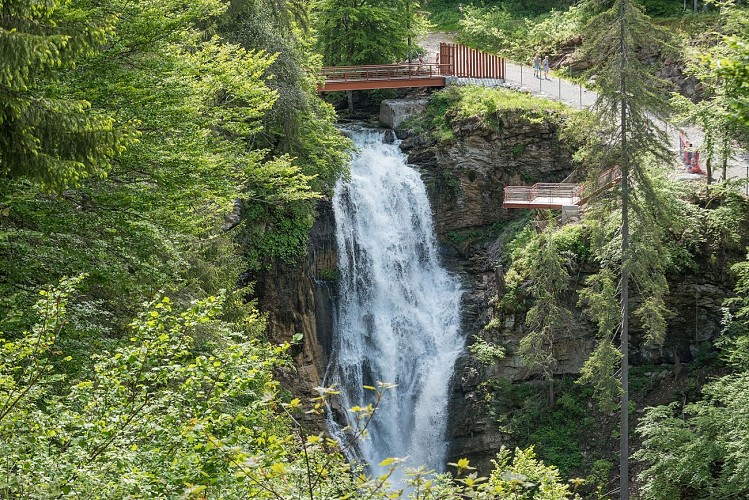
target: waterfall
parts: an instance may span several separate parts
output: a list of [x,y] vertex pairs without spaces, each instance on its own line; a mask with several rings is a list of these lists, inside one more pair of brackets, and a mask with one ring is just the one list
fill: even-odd
[[333,201],[336,223],[340,278],[332,361],[329,371],[330,382],[336,383],[344,409],[373,403],[373,392],[362,387],[375,386],[378,381],[397,384],[395,389],[387,391],[368,429],[368,437],[357,444],[357,453],[378,472],[377,463],[388,457],[407,458],[407,466],[423,465],[438,471],[443,471],[447,446],[446,433],[449,382],[464,342],[459,330],[460,284],[439,263],[431,211],[425,187],[418,172],[407,165],[406,158],[397,145],[384,144],[382,131],[368,129],[348,130],[359,150],[352,160],[350,178],[340,180],[336,186]]

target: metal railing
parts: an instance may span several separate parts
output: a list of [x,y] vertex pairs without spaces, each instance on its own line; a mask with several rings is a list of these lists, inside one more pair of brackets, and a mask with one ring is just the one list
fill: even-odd
[[531,186],[506,186],[504,189],[504,204],[527,204],[529,207],[535,204],[540,205],[577,205],[581,199],[583,186],[575,184],[549,183],[538,183]]
[[592,196],[598,192],[608,188],[621,179],[621,167],[615,166],[601,173],[597,179],[595,185],[566,183],[537,183],[531,186],[505,186],[503,205],[509,208],[518,208],[522,206],[526,207],[559,208],[566,205],[582,205]]
[[373,65],[363,66],[345,66],[323,67],[319,74],[329,82],[356,81],[389,80],[401,80],[439,77],[448,73],[449,68],[449,64],[413,63],[408,63],[404,64]]

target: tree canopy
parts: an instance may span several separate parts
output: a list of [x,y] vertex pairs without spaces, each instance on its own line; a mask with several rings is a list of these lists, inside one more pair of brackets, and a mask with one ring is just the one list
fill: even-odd
[[82,56],[89,55],[103,44],[114,28],[114,18],[106,16],[95,16],[90,6],[70,4],[61,0],[29,3],[24,1],[12,0],[0,3],[0,176],[9,179],[25,178],[49,189],[60,189],[76,184],[86,177],[105,175],[111,159],[123,150],[132,134],[121,124],[116,126],[114,117],[98,109],[93,109],[87,100],[64,95],[56,91],[54,85],[61,75],[61,70],[72,69]]

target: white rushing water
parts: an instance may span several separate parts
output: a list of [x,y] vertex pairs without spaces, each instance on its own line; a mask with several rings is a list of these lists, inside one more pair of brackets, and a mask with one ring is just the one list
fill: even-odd
[[388,457],[408,458],[407,465],[443,470],[447,445],[446,434],[448,388],[455,362],[465,343],[459,332],[459,307],[461,292],[458,280],[439,265],[431,211],[425,187],[417,171],[407,165],[405,156],[396,145],[382,144],[383,132],[371,129],[348,131],[360,150],[352,160],[350,179],[338,181],[333,199],[336,223],[340,279],[332,362],[329,375],[341,393],[343,407],[364,406],[372,402],[373,392],[362,388],[366,385],[375,386],[379,381],[397,384],[397,388],[387,391],[368,429],[369,436],[358,444],[358,452],[377,472],[376,464]]

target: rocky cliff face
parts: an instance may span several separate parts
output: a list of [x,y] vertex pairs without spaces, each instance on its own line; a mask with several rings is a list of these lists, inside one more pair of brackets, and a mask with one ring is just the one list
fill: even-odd
[[[475,335],[502,337],[502,344],[508,344],[510,355],[489,369],[467,354],[459,362],[454,375],[449,429],[451,434],[450,462],[466,456],[481,469],[487,469],[502,443],[495,418],[489,415],[480,383],[492,377],[520,380],[530,376],[519,357],[512,355],[512,348],[524,335],[522,317],[503,317],[503,326],[500,332],[487,333],[482,330],[494,314],[489,299],[497,295],[501,282],[501,270],[496,266],[503,248],[500,241],[476,244],[471,242],[484,239],[480,236],[517,217],[517,211],[502,209],[503,190],[506,185],[528,185],[538,182],[560,182],[573,171],[572,150],[559,140],[560,123],[551,116],[534,116],[523,110],[497,112],[496,124],[489,128],[477,118],[452,122],[453,141],[442,143],[407,130],[395,130],[404,139],[401,146],[409,155],[409,162],[419,167],[430,194],[438,237],[446,246],[446,260],[449,267],[461,275],[465,291],[462,308],[464,331],[469,344]],[[590,331],[570,332],[563,343],[559,372],[576,373],[593,345]]]
[[437,232],[442,238],[451,232],[480,228],[511,219],[514,215],[510,211],[502,209],[503,189],[505,185],[527,185],[536,182],[560,182],[572,171],[571,151],[559,141],[559,124],[547,118],[535,117],[524,111],[497,112],[498,126],[488,129],[477,117],[452,123],[454,139],[447,143],[439,143],[423,136],[411,136],[409,131],[396,131],[404,139],[400,147],[409,154],[409,162],[419,167],[433,203]]
[[[288,371],[276,374],[280,382],[296,396],[307,399],[318,395],[313,389],[323,383],[331,342],[335,287],[337,268],[335,233],[335,222],[330,201],[320,201],[317,208],[318,216],[310,234],[307,257],[293,266],[277,266],[270,270],[247,277],[247,281],[255,281],[255,293],[260,310],[268,313],[268,329],[270,337],[276,342],[291,342],[296,332],[303,335],[302,341],[292,347],[291,354],[297,367],[295,372]],[[322,426],[322,421],[310,422],[316,426]]]

